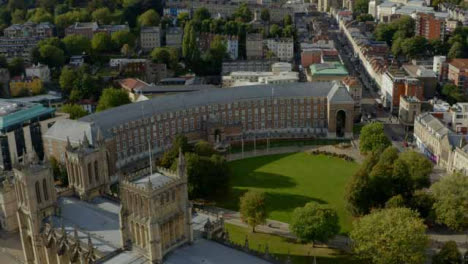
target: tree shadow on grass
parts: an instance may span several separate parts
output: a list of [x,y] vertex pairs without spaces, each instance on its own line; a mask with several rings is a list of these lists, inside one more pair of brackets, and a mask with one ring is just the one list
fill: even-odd
[[243,187],[266,188],[272,189],[279,188],[291,188],[296,186],[297,184],[293,178],[289,177],[279,174],[274,173],[258,172],[252,172],[243,179],[236,182],[236,187]]
[[279,211],[285,213],[292,214],[295,208],[302,207],[306,204],[310,202],[316,202],[322,204],[326,204],[327,202],[323,200],[316,198],[309,197],[301,195],[293,194],[282,193],[270,192],[266,192],[267,198],[266,197],[267,210],[268,214],[272,211]]

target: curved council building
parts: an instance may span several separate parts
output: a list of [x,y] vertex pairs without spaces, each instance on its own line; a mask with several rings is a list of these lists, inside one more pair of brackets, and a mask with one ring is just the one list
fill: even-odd
[[191,140],[204,139],[217,145],[226,145],[243,140],[285,138],[348,138],[352,137],[354,103],[346,88],[337,82],[321,82],[319,83],[292,83],[273,85],[258,85],[232,88],[204,90],[195,92],[156,97],[151,100],[125,105],[84,117],[78,120],[61,120],[56,122],[44,136],[44,150],[49,157],[53,156],[64,162],[67,142],[75,146],[80,145],[85,136],[90,145],[104,145],[110,174],[114,174],[116,169],[132,164],[148,155],[149,144],[154,153],[160,153],[169,147],[176,134],[184,134]]

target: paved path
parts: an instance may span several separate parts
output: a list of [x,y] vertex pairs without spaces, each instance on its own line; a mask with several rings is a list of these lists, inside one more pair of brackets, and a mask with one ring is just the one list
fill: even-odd
[[319,150],[337,153],[338,154],[345,154],[354,158],[356,162],[361,163],[364,158],[359,152],[358,147],[357,149],[358,143],[354,140],[351,147],[343,149],[338,148],[333,145],[322,145],[296,146],[276,147],[274,148],[257,150],[255,151],[250,151],[242,153],[228,154],[226,160],[231,161],[254,157],[259,156],[279,154],[283,154],[299,152],[309,152],[315,150]]
[[[266,224],[257,226],[256,228],[256,232],[277,235],[283,237],[289,238],[296,239],[296,236],[290,232],[288,223],[281,222],[275,220],[267,219]],[[222,215],[225,220],[225,223],[227,223],[246,228],[250,229],[250,227],[242,221],[239,212],[216,207],[210,207],[205,207],[207,211],[211,212],[212,214],[221,216]],[[349,249],[348,243],[349,239],[345,236],[339,235],[333,239],[328,242],[326,246],[331,248],[335,248],[348,251]]]

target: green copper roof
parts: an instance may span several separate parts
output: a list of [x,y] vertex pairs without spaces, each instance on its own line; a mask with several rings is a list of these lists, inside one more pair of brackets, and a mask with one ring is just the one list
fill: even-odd
[[41,104],[31,103],[26,104],[22,103],[18,103],[14,101],[4,100],[0,100],[0,107],[1,110],[0,115],[0,130],[5,130],[12,126],[17,125],[36,118],[55,112],[55,109],[45,107]]
[[337,76],[335,75],[342,76],[349,75],[348,71],[345,68],[341,63],[337,62],[332,62],[334,63],[330,63],[314,64],[310,65],[310,71],[312,76]]

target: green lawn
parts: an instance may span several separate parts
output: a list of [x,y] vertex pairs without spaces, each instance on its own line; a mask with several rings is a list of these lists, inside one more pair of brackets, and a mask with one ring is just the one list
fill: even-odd
[[234,161],[230,163],[232,174],[231,182],[232,190],[227,196],[217,199],[216,205],[227,209],[238,210],[239,197],[250,188],[267,192],[267,202],[268,218],[285,222],[289,222],[293,210],[311,201],[330,204],[336,209],[340,219],[341,233],[347,233],[351,228],[351,215],[345,210],[344,191],[347,180],[357,169],[358,165],[353,162],[348,162],[343,160],[322,155],[314,156],[304,153],[293,153],[258,157]]
[[227,231],[229,232],[230,240],[238,244],[244,245],[246,236],[248,237],[249,247],[250,248],[256,251],[265,252],[265,245],[268,244],[269,252],[274,255],[284,260],[286,259],[289,253],[293,264],[312,264],[314,255],[316,258],[318,264],[353,264],[358,263],[352,260],[350,256],[343,252],[333,249],[321,247],[317,247],[313,248],[310,244],[300,244],[293,240],[273,235],[261,233],[252,233],[249,229],[229,224],[225,225]]

